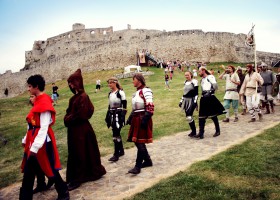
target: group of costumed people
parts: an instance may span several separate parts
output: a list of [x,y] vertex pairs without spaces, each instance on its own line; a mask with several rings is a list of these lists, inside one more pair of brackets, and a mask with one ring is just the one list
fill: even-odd
[[[68,156],[66,174],[66,183],[61,177],[59,172],[61,166],[55,135],[51,127],[54,125],[56,112],[53,106],[53,101],[48,95],[44,93],[45,85],[45,79],[40,75],[34,75],[29,77],[27,81],[30,100],[33,106],[26,118],[28,125],[28,129],[25,136],[22,141],[24,149],[24,154],[21,166],[23,174],[23,178],[19,196],[19,200],[29,200],[33,198],[33,194],[49,189],[53,184],[58,194],[57,200],[65,200],[70,199],[69,191],[76,189],[84,182],[97,180],[107,173],[104,167],[101,163],[100,153],[95,133],[89,121],[94,112],[94,107],[89,97],[86,93],[84,89],[82,74],[80,69],[79,69],[67,79],[70,90],[75,94],[70,98],[68,107],[64,119],[64,123],[67,128],[67,134]],[[114,147],[114,155],[108,160],[114,162],[118,161],[119,157],[124,155],[124,150],[122,140],[120,133],[122,127],[126,124],[130,125],[127,141],[134,142],[137,149],[137,156],[135,166],[127,172],[134,174],[140,174],[141,168],[153,166],[153,164],[145,144],[153,142],[152,136],[153,128],[152,116],[154,111],[153,96],[152,90],[146,86],[145,80],[142,74],[135,74],[133,78],[133,84],[137,91],[133,94],[132,101],[132,111],[125,123],[127,103],[125,95],[118,81],[115,77],[108,79],[108,85],[111,90],[108,97],[109,101],[108,111],[105,120],[108,127],[112,127]],[[33,190],[35,178],[37,176],[37,186]],[[48,176],[48,184],[45,183],[45,176]]]
[[232,106],[234,113],[234,122],[238,122],[238,107],[239,101],[241,101],[243,108],[242,114],[245,115],[247,108],[251,118],[248,122],[255,122],[257,114],[260,121],[263,119],[262,109],[266,109],[265,114],[274,113],[274,106],[272,94],[272,86],[276,80],[272,72],[267,70],[267,66],[259,66],[257,73],[254,69],[254,67],[251,63],[246,66],[247,75],[243,75],[241,67],[238,67],[237,72],[234,66],[229,65],[225,71],[218,78],[226,80],[226,89],[224,97],[224,105],[221,104],[219,100],[215,96],[215,90],[217,90],[217,83],[215,77],[204,67],[199,67],[199,74],[202,78],[200,83],[201,85],[201,96],[199,108],[199,131],[197,134],[195,122],[194,123],[193,114],[196,108],[198,111],[198,82],[189,71],[185,72],[185,76],[186,80],[184,86],[183,95],[179,103],[179,107],[184,111],[191,130],[190,134],[187,136],[203,139],[204,137],[204,132],[205,122],[207,118],[211,118],[213,120],[215,127],[215,133],[212,137],[216,137],[220,135],[220,128],[217,116],[225,113],[226,116],[223,122],[230,122],[230,106]]

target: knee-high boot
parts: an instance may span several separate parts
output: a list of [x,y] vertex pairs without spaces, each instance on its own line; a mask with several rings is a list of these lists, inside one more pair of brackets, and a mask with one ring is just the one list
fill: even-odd
[[204,118],[199,118],[199,134],[195,136],[194,137],[202,139],[204,138],[204,130],[206,119]]
[[115,162],[119,160],[119,145],[117,140],[115,139],[113,140],[114,144],[114,153],[112,157],[108,159],[110,160],[109,161]]
[[266,112],[263,114],[270,114],[270,110],[268,102],[266,104],[265,102]]
[[195,122],[193,119],[193,121],[189,123],[190,129],[191,127],[191,133],[187,136],[192,137],[196,135],[196,129]]
[[271,101],[269,101],[270,106],[271,108],[271,112],[274,113],[275,112],[274,108],[274,104],[272,99]]
[[220,135],[220,129],[219,122],[217,116],[213,117],[212,118],[212,119],[214,123],[216,132],[215,133],[213,136],[214,137],[216,137]]
[[123,156],[125,154],[124,151],[123,143],[121,138],[120,136],[120,141],[118,141],[118,148],[119,156]]

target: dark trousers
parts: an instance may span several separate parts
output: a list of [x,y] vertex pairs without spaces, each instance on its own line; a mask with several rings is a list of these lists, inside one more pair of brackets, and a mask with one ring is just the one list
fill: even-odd
[[[20,200],[31,200],[33,196],[33,188],[35,177],[35,175],[42,172],[42,171],[39,164],[37,159],[36,156],[30,156],[26,162],[24,170],[24,173],[22,182],[22,186],[20,190]],[[58,194],[59,195],[63,195],[68,190],[67,187],[66,183],[63,181],[58,171],[54,170],[54,177],[52,177],[55,183],[55,187]]]
[[[206,121],[206,118],[199,118],[199,135],[203,136],[204,134],[204,129]],[[220,128],[219,123],[217,116],[215,116],[211,118],[214,123],[216,131],[216,132],[220,132]]]
[[135,144],[137,148],[137,153],[136,164],[135,166],[139,168],[141,168],[142,164],[144,160],[149,160],[150,158],[150,156],[147,150],[145,143],[135,143]]

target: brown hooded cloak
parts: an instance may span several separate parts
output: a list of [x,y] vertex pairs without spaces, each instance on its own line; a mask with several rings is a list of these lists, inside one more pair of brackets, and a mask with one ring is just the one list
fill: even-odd
[[74,85],[74,89],[70,88],[74,95],[70,98],[68,107],[64,119],[64,123],[68,130],[68,156],[66,178],[66,183],[74,182],[83,183],[83,182],[96,180],[103,176],[106,172],[105,168],[101,164],[99,148],[97,143],[96,136],[92,127],[88,120],[92,117],[94,111],[94,107],[88,96],[84,91],[83,80],[80,69],[79,69],[68,78],[68,83],[72,83]]

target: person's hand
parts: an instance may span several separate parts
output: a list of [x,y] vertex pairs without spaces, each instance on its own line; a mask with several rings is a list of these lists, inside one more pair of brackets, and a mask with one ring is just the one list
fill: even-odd
[[38,154],[31,151],[30,152],[30,156],[36,156]]
[[180,108],[182,106],[182,102],[180,102],[179,105]]

